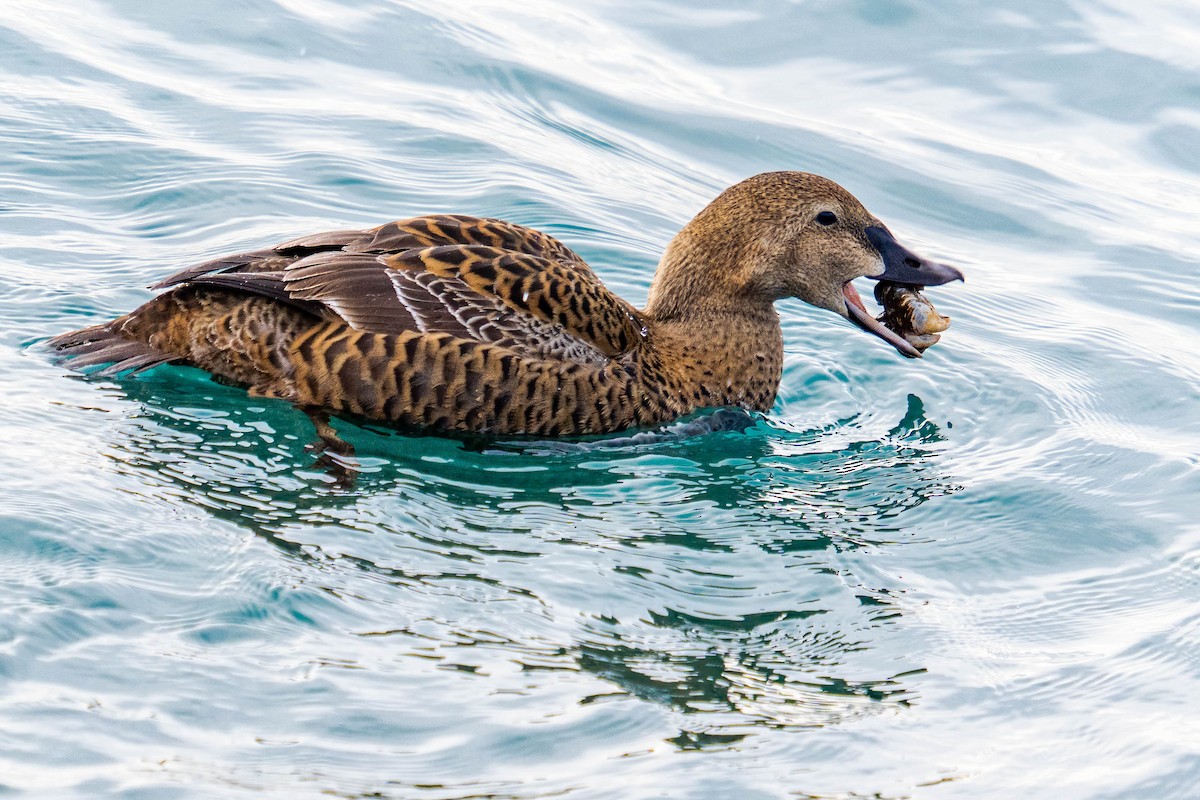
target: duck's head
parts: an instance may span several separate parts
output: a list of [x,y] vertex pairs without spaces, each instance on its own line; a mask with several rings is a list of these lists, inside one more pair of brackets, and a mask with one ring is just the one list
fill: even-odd
[[885,340],[906,356],[919,357],[919,350],[872,318],[851,282],[860,276],[915,287],[938,285],[964,278],[956,268],[921,258],[900,244],[886,226],[841,186],[820,176],[797,172],[764,173],[738,183],[721,194],[680,232],[669,246],[652,287],[647,311],[663,316],[677,316],[695,308],[769,305],[780,299],[794,297],[844,317]]

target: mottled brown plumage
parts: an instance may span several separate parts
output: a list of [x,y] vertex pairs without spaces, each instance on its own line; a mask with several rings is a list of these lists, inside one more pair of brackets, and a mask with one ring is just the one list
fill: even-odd
[[[862,275],[880,276],[899,248],[883,226],[839,185],[804,173],[767,173],[728,188],[674,238],[660,263],[646,308],[640,311],[607,290],[581,258],[552,236],[499,220],[445,215],[416,217],[365,231],[335,231],[190,267],[157,285],[166,292],[122,318],[51,339],[80,368],[107,363],[106,374],[143,370],[171,360],[195,365],[265,396],[287,399],[298,405],[435,430],[548,436],[599,433],[662,422],[704,407],[734,406],[766,412],[773,405],[781,376],[784,348],[774,301],[793,296],[860,321],[847,282]],[[932,266],[900,248],[909,265]]]

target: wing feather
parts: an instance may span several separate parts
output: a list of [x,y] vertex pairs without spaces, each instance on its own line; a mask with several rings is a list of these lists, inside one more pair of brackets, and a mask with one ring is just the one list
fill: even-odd
[[554,325],[610,357],[626,352],[641,338],[642,325],[634,308],[608,290],[587,268],[538,256],[479,245],[438,246],[398,253],[385,259],[388,266],[396,270],[457,277],[477,294],[495,298],[512,312]]
[[502,346],[527,357],[564,359],[584,363],[600,363],[637,345],[642,328],[634,308],[607,290],[579,256],[555,238],[535,230],[498,220],[454,215],[431,215],[391,223],[363,231],[343,230],[301,237],[269,249],[233,255],[185,269],[157,285],[156,289],[189,284],[250,292],[294,305],[316,314],[339,317],[353,328],[378,333],[441,333]]

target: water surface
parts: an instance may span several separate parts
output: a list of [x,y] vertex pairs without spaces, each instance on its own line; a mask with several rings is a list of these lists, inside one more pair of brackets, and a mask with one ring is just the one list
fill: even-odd
[[[966,3],[681,2],[221,0],[202,4],[85,0],[9,0],[0,10],[0,363],[5,379],[0,487],[0,795],[65,798],[421,798],[1191,798],[1200,784],[1200,325],[1200,11],[1188,0]],[[353,494],[336,489],[307,448],[313,433],[303,414],[175,366],[128,380],[81,379],[49,361],[45,337],[124,312],[151,296],[143,287],[189,263],[323,229],[363,227],[426,211],[494,215],[547,230],[581,253],[611,287],[640,305],[662,246],[718,190],[770,168],[818,171],[844,184],[919,251],[963,267],[969,282],[930,293],[954,326],[921,363],[909,362],[826,312],[781,303],[788,357],[777,408],[731,430],[575,447],[523,442],[482,445],[339,422],[367,468]]]

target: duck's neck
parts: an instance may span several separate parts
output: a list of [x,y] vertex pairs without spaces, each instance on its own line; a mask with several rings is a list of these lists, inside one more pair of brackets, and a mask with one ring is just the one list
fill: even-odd
[[782,293],[762,280],[763,265],[769,265],[776,256],[765,239],[752,235],[752,227],[739,218],[746,209],[716,209],[719,199],[703,211],[670,242],[656,272],[644,312],[655,351],[660,354],[663,371],[684,412],[695,408],[731,405],[766,411],[773,405],[781,377],[783,356],[781,324],[773,303]]
[[657,355],[658,367],[671,391],[678,399],[680,414],[705,407],[736,406],[767,412],[774,403],[782,374],[783,352],[782,334],[778,315],[770,304],[753,307],[712,309],[660,319],[646,312],[650,340]]
[[727,228],[710,222],[710,209],[706,209],[669,242],[654,276],[645,311],[649,316],[662,321],[708,313],[772,312],[773,297],[759,285],[754,265],[764,263],[770,258],[761,239],[748,238],[747,232],[736,225]]

